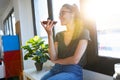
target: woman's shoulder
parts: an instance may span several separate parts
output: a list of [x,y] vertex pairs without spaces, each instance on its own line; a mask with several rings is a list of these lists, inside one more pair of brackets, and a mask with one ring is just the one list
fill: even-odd
[[89,33],[89,30],[85,28],[84,28],[82,32],[85,33]]
[[92,40],[90,38],[90,34],[89,30],[85,28],[86,29],[83,29],[81,34],[80,37],[82,39]]
[[84,28],[81,33],[83,35],[90,35],[90,33],[88,29]]

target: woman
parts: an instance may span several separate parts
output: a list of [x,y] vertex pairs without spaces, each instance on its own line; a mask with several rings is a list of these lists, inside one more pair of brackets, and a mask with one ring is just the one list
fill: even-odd
[[53,67],[41,80],[83,80],[82,68],[81,65],[82,65],[81,62],[80,62],[85,51],[88,43],[89,38],[89,34],[88,30],[84,29],[83,26],[82,22],[80,18],[80,14],[78,9],[76,5],[74,4],[75,5],[64,4],[61,9],[59,19],[60,17],[61,25],[67,26],[66,27],[67,29],[68,30],[57,33],[55,40],[54,42],[53,40],[53,36],[52,29],[54,25],[52,20],[48,19],[48,21],[46,25],[41,22],[42,25],[46,31],[48,35],[49,51],[50,58],[53,63],[55,63],[55,65]]

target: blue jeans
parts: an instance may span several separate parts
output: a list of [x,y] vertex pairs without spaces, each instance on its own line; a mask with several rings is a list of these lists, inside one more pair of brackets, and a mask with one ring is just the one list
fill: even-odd
[[69,65],[65,65],[55,64],[55,66],[53,66],[53,67],[47,74],[43,76],[41,80],[83,80],[83,75],[82,68],[78,65],[72,65],[74,64]]

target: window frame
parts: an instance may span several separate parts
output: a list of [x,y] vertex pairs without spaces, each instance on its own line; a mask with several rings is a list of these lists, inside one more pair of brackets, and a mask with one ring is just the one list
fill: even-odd
[[[34,0],[31,0],[32,10],[33,22],[34,36],[37,35],[38,35],[37,32],[36,17],[35,16],[35,9]],[[53,21],[53,15],[52,11],[53,13],[52,8],[52,0],[47,0],[47,5],[48,11],[47,9],[48,13],[48,18],[52,19]],[[48,36],[39,36],[42,38],[46,40],[47,40]],[[53,39],[55,39],[55,32],[53,27]],[[45,42],[48,43],[48,41]]]
[[4,28],[3,27],[4,35],[15,35],[15,30],[13,30],[13,24],[14,26],[13,21],[13,17],[12,16],[14,13],[14,9],[13,7],[6,18],[5,18],[3,22]]

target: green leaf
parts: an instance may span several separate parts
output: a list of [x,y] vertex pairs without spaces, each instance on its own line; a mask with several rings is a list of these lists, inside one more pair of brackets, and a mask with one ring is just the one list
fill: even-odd
[[35,37],[28,39],[30,40],[27,40],[25,45],[21,47],[24,51],[25,49],[24,54],[25,52],[24,60],[32,59],[33,60],[37,62],[43,63],[47,61],[49,59],[49,55],[47,54],[48,52],[48,44],[43,43],[46,42],[41,38],[38,36],[33,36]]

